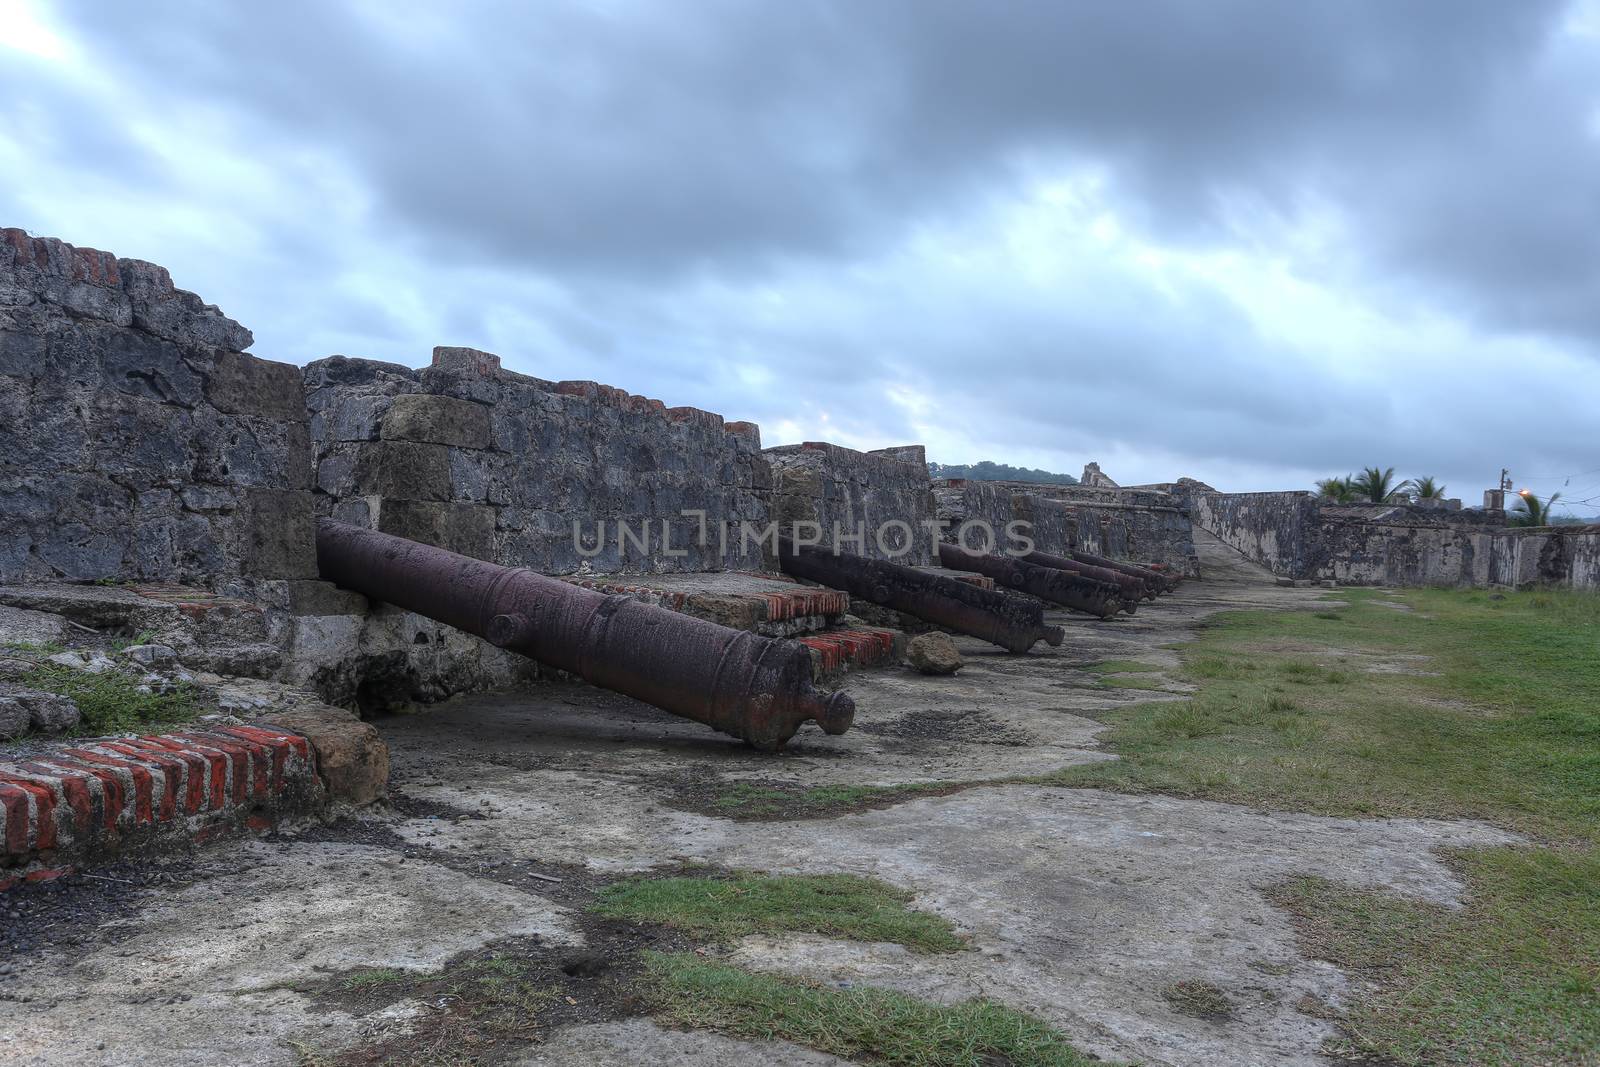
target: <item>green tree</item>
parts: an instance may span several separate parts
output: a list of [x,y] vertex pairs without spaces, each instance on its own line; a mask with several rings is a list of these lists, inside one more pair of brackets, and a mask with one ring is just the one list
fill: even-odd
[[1374,503],[1386,503],[1403,494],[1411,488],[1410,481],[1394,484],[1394,467],[1380,469],[1376,467],[1367,467],[1353,482],[1357,499]]
[[1519,494],[1520,498],[1509,519],[1509,525],[1516,527],[1537,527],[1550,525],[1554,520],[1551,510],[1560,497],[1560,493],[1554,493],[1546,500],[1541,502],[1537,496],[1528,490],[1522,490]]
[[1447,487],[1438,483],[1434,477],[1430,475],[1417,478],[1411,481],[1412,492],[1416,499],[1444,499]]
[[1320,498],[1335,503],[1351,503],[1359,499],[1354,484],[1352,476],[1347,475],[1343,477],[1332,477],[1320,480],[1316,484],[1316,489]]

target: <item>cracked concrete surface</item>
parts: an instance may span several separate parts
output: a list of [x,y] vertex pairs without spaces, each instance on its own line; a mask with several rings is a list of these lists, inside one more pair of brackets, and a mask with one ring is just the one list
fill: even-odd
[[99,931],[108,944],[84,954],[56,953],[24,962],[23,978],[3,990],[12,1000],[0,1022],[0,1058],[12,1064],[262,1064],[299,1062],[289,1041],[344,1045],[383,1027],[383,1020],[311,1011],[308,999],[287,985],[365,966],[434,970],[457,954],[509,936],[534,936],[553,944],[581,944],[581,936],[560,908],[537,896],[488,881],[464,879],[445,867],[376,847],[319,842],[276,845],[248,842],[229,846],[231,873],[170,893],[151,893],[139,914]]
[[[942,1002],[983,995],[1038,1014],[1097,1055],[1164,1065],[1317,1064],[1331,1024],[1295,1010],[1304,993],[1338,1004],[1347,986],[1335,967],[1301,958],[1287,917],[1262,899],[1259,888],[1301,872],[1453,904],[1461,888],[1434,850],[1509,842],[1511,835],[1477,823],[1323,818],[1172,798],[999,782],[1109,756],[1096,748],[1094,716],[1120,703],[1181,695],[1098,688],[1083,667],[1104,659],[1133,659],[1168,668],[1203,616],[1229,607],[1309,608],[1327,591],[1279,587],[1214,544],[1201,545],[1207,578],[1111,623],[1061,615],[1069,636],[1061,648],[1012,658],[962,639],[965,670],[942,680],[893,669],[859,673],[846,682],[859,705],[857,728],[839,738],[803,732],[787,753],[765,757],[701,727],[589,688],[546,686],[521,695],[464,699],[380,725],[392,748],[395,787],[419,814],[371,819],[393,835],[388,846],[318,841],[232,845],[244,874],[166,895],[151,893],[121,939],[98,947],[37,953],[0,992],[13,999],[0,1023],[0,1057],[19,1064],[297,1063],[294,1041],[334,1050],[404,1023],[405,1010],[361,1016],[310,1004],[285,983],[354,966],[437,967],[454,954],[515,935],[571,944],[581,937],[565,911],[545,898],[467,872],[461,862],[563,865],[603,878],[694,862],[782,873],[845,871],[903,886],[970,936],[972,950],[940,957],[806,936],[745,938],[734,957],[747,967],[893,988]],[[673,1031],[636,1019],[568,1026],[527,1049],[521,1064],[840,1062],[789,1046]],[[805,785],[994,782],[845,816],[792,822],[742,822],[675,808],[675,786],[689,780],[704,788],[740,782]],[[1239,1009],[1227,1022],[1178,1015],[1160,992],[1174,981],[1199,979],[1223,988]],[[192,999],[134,1011],[134,976]]]

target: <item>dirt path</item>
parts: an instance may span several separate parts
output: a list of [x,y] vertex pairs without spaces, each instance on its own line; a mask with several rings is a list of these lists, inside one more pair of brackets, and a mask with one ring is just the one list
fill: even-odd
[[[1479,824],[1317,818],[1194,801],[994,782],[1108,757],[1096,749],[1097,713],[1151,693],[1101,688],[1083,666],[1110,658],[1170,667],[1200,618],[1226,607],[1305,608],[1323,591],[1282,588],[1216,542],[1199,545],[1208,578],[1112,623],[1062,616],[1070,635],[1061,648],[1012,658],[962,640],[968,666],[955,678],[933,679],[898,670],[859,673],[848,681],[860,711],[855,729],[839,738],[803,733],[785,754],[767,757],[642,705],[579,686],[465,700],[380,725],[392,746],[397,812],[305,833],[301,838],[213,848],[158,889],[90,882],[55,907],[56,931],[0,978],[0,1058],[20,1064],[284,1063],[405,1032],[428,1004],[370,1005],[318,996],[304,987],[357,967],[437,968],[460,953],[516,938],[562,953],[619,951],[582,911],[594,886],[622,874],[696,863],[782,873],[838,871],[869,875],[905,888],[972,937],[973,951],[940,957],[805,936],[745,939],[736,956],[747,967],[892,987],[944,1002],[982,994],[1039,1014],[1094,1054],[1155,1064],[1315,1064],[1331,1024],[1300,1010],[1313,1000],[1338,1003],[1346,985],[1337,969],[1299,957],[1288,918],[1263,900],[1258,888],[1300,871],[1451,903],[1461,888],[1432,849],[1507,841],[1507,835]],[[531,1064],[837,1062],[792,1048],[661,1030],[617,1001],[584,1002],[585,986],[569,986],[569,1010],[517,1061]],[[912,786],[959,783],[876,795],[864,809],[793,821],[729,817],[764,814],[750,797],[793,799],[818,786]],[[1212,1022],[1182,1014],[1162,993],[1177,981],[1208,981],[1234,1002],[1233,1018]]]

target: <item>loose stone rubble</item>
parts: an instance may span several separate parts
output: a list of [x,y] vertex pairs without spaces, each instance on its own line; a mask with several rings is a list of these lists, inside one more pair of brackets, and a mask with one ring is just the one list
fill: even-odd
[[932,632],[914,636],[908,641],[906,657],[909,664],[923,674],[942,675],[955,674],[963,665],[963,660],[954,642],[949,635],[941,632]]

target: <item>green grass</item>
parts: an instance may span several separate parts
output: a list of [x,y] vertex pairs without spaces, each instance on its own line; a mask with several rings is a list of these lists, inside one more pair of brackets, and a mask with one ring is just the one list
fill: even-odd
[[767,877],[762,876],[645,878],[632,879],[607,886],[599,894],[593,911],[608,918],[665,924],[723,941],[755,933],[800,931],[867,942],[893,942],[922,953],[959,951],[967,946],[945,919],[909,908],[910,894],[873,880],[840,874],[813,876]]
[[[1152,791],[1333,815],[1481,818],[1552,841],[1594,843],[1600,836],[1600,596],[1557,593],[1512,593],[1496,601],[1485,591],[1415,590],[1400,594],[1416,611],[1398,612],[1371,604],[1373,592],[1348,589],[1349,606],[1338,620],[1291,612],[1230,613],[1219,617],[1185,651],[1177,677],[1201,687],[1192,702],[1140,704],[1108,711],[1106,742],[1123,760],[1065,769],[1053,782]],[[1435,676],[1366,672],[1363,667],[1392,654],[1428,656],[1402,664],[1439,673]]]
[[11,651],[31,652],[43,655],[52,655],[66,650],[66,646],[56,641],[37,642],[29,641],[9,641],[0,643],[0,649]]
[[1146,673],[1159,671],[1163,668],[1143,662],[1132,660],[1105,660],[1087,666],[1082,669],[1092,672],[1106,674],[1131,673]]
[[837,1056],[911,1067],[1084,1067],[1093,1062],[1072,1048],[1065,1036],[1034,1017],[987,1001],[969,1001],[952,1005],[937,1005],[894,992],[867,987],[838,989],[803,980],[753,973],[688,954],[646,953],[648,994],[660,1014],[676,1025],[719,1030],[747,1038],[788,1040]]
[[799,819],[833,815],[881,804],[899,802],[924,793],[948,791],[949,785],[937,783],[912,783],[883,786],[828,785],[809,788],[778,788],[739,781],[716,796],[713,805],[717,811],[735,818],[784,818]]
[[1455,854],[1454,861],[1472,889],[1464,909],[1452,910],[1378,891],[1348,888],[1315,878],[1296,878],[1272,891],[1272,899],[1295,914],[1307,951],[1377,981],[1378,993],[1357,998],[1345,1024],[1347,1052],[1384,1057],[1401,1064],[1592,1064],[1600,1061],[1600,857],[1592,850],[1498,849]]
[[[1478,818],[1527,834],[1546,847],[1485,849],[1453,855],[1468,891],[1465,910],[1449,911],[1388,894],[1301,877],[1274,891],[1274,899],[1292,912],[1310,953],[1371,977],[1351,999],[1343,1040],[1356,1055],[1404,1064],[1600,1064],[1600,704],[1600,596],[1550,591],[1508,593],[1418,589],[1395,594],[1343,589],[1348,606],[1338,611],[1230,613],[1216,617],[1183,652],[1179,678],[1199,687],[1192,701],[1139,704],[1107,712],[1107,744],[1122,760],[1066,769],[1044,779],[1057,784],[1155,792],[1336,816]],[[1410,612],[1378,605],[1378,598],[1399,599]],[[1368,671],[1375,664],[1430,674]]]
[[192,689],[185,684],[166,694],[139,691],[139,676],[118,670],[109,670],[96,674],[53,664],[38,664],[22,678],[23,683],[34,688],[69,697],[77,703],[82,717],[79,725],[73,732],[81,736],[138,730],[188,720],[199,712]]
[[1132,689],[1143,690],[1164,691],[1168,688],[1159,680],[1140,677],[1127,677],[1119,675],[1112,675],[1099,678],[1096,683],[1097,687],[1104,688]]

